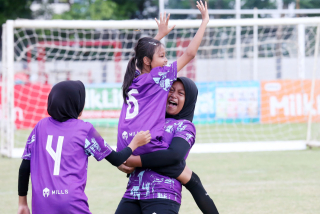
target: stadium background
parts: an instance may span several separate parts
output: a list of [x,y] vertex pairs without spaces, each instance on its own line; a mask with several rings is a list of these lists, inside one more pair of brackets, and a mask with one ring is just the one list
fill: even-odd
[[[195,118],[201,143],[247,142],[266,141],[301,141],[306,139],[308,112],[302,108],[309,105],[312,77],[313,53],[306,50],[305,67],[305,77],[302,81],[297,70],[296,58],[291,56],[289,47],[287,56],[281,59],[281,69],[278,68],[276,50],[266,47],[260,54],[274,52],[271,57],[259,55],[258,63],[259,67],[257,80],[253,77],[251,60],[244,56],[241,60],[241,74],[237,71],[235,51],[228,56],[228,62],[218,54],[206,55],[203,51],[182,73],[195,80],[199,88],[199,96]],[[187,164],[200,174],[222,213],[316,213],[320,209],[316,203],[316,199],[319,195],[317,188],[320,176],[317,164],[319,149],[288,152],[269,152],[222,154],[192,154]],[[46,114],[46,96],[55,82],[67,79],[81,78],[87,85],[87,100],[83,119],[88,120],[98,127],[108,142],[115,145],[117,119],[121,106],[120,84],[115,68],[121,66],[120,77],[126,65],[126,61],[96,61],[83,63],[60,61],[54,63],[48,62],[41,68],[41,50],[37,48],[36,52],[40,57],[31,55],[36,61],[25,59],[15,65],[15,108],[16,113],[15,124],[15,147],[23,147],[32,126]],[[4,16],[0,20],[3,24],[8,19],[24,18],[43,19],[66,19],[107,20],[150,19],[158,16],[160,2],[151,0],[131,1],[78,0],[70,1],[59,0],[37,1],[27,1],[11,3],[6,0],[2,0],[6,6],[3,12]],[[112,213],[121,197],[126,181],[121,173],[114,169],[115,177],[102,173],[104,167],[112,168],[106,164],[99,165],[91,160],[90,165],[87,191],[93,213]],[[320,2],[301,0],[265,1],[241,0],[241,10],[253,10],[256,6],[258,10],[269,9],[273,13],[259,14],[258,18],[281,18],[316,16],[320,14]],[[10,213],[15,212],[17,174],[20,161],[2,157],[0,166],[4,173],[0,176],[0,180],[7,185],[0,189],[2,213]],[[208,2],[211,9],[232,10],[237,6],[235,0],[213,0]],[[194,9],[193,1],[164,1],[166,9]],[[198,211],[191,197],[185,193],[181,213],[197,213]],[[316,125],[320,109],[319,105],[320,92],[315,89],[314,121]],[[173,14],[170,19],[197,19],[197,14]],[[236,14],[214,14],[211,21],[221,18],[225,19],[238,18]],[[316,9],[312,14],[294,13],[294,9]],[[52,76],[39,75],[40,68],[52,71]],[[35,103],[26,107],[25,102],[31,97],[37,98]],[[290,101],[294,98],[301,110],[291,108]],[[274,13],[280,6],[288,11],[285,13]],[[95,192],[102,192],[104,200],[96,196]],[[253,15],[243,14],[240,18],[252,18]],[[292,36],[289,30],[283,30],[287,36]],[[186,47],[188,42],[175,45]],[[79,72],[74,73],[70,72],[71,68]],[[315,76],[319,79],[319,68]],[[103,207],[107,200],[108,207]],[[118,198],[111,196],[113,192]],[[214,72],[219,69],[224,72]],[[27,93],[29,98],[23,97]]]

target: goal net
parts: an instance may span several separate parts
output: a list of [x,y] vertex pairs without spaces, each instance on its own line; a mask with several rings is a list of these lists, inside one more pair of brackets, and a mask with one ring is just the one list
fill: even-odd
[[[306,142],[308,131],[310,141],[319,141],[319,125],[320,106],[319,69],[314,63],[317,48],[317,26],[320,22],[320,18],[298,18],[294,19],[280,19],[210,20],[197,55],[178,75],[192,78],[198,86],[199,94],[194,119],[197,129],[197,143],[238,142],[291,142],[295,141]],[[153,20],[135,21],[41,21],[17,20],[3,24],[1,74],[1,115],[1,153],[10,156],[19,156],[28,136],[33,128],[40,119],[48,116],[46,110],[48,93],[53,85],[62,80],[81,80],[86,86],[86,104],[82,119],[91,122],[111,145],[116,145],[117,125],[122,105],[121,85],[128,61],[133,53],[133,48],[139,38],[146,36],[154,37],[157,32],[157,25]],[[165,46],[168,60],[172,62],[182,54],[196,33],[201,20],[172,20],[170,24],[176,24],[175,29],[162,41]]]

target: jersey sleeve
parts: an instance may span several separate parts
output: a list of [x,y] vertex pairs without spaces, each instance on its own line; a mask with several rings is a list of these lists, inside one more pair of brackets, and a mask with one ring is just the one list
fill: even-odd
[[88,133],[85,140],[85,152],[88,156],[92,155],[97,161],[99,161],[103,159],[110,154],[113,150],[107,143],[100,135],[93,126]]
[[36,140],[36,126],[32,131],[27,140],[23,155],[22,154],[22,159],[29,160],[31,160],[32,150],[34,144]]
[[169,91],[174,81],[176,81],[177,77],[177,61],[175,61],[170,65],[168,66],[158,67],[154,69],[150,72],[154,82],[160,86],[160,87],[166,91]]
[[188,121],[181,121],[175,131],[174,137],[179,137],[185,140],[189,143],[189,144],[191,148],[194,144],[195,143],[196,131],[194,124]]

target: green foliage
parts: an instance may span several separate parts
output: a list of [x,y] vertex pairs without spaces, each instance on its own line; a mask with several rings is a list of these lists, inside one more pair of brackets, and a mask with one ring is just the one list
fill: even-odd
[[79,19],[86,20],[101,20],[112,19],[114,16],[115,12],[117,9],[117,4],[112,1],[102,0],[85,0],[80,3],[76,3],[72,4],[70,10],[61,14],[55,14],[52,18],[57,19],[74,20],[72,19],[81,20]]
[[144,12],[148,7],[153,6],[158,6],[158,0],[138,0],[134,1],[128,0],[83,0],[75,3],[71,5],[70,11],[65,12],[62,14],[56,14],[52,17],[55,19],[78,20],[106,20],[110,19],[117,20],[125,19],[142,18],[151,18],[148,16],[154,17],[154,14],[150,14],[150,12]]
[[275,9],[276,7],[276,1],[272,0],[257,1],[255,0],[245,0],[247,1],[242,1],[243,5],[242,4],[242,9],[255,9],[253,8],[262,9]]
[[307,9],[311,9],[320,8],[320,1],[318,0],[300,0],[300,8]]
[[25,18],[31,18],[32,13],[30,9],[31,1],[32,0],[0,0],[0,23],[1,25],[6,22],[6,20],[10,19]]

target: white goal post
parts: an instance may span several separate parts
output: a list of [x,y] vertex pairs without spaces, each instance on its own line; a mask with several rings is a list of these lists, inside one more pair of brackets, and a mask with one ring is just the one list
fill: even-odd
[[[194,122],[197,127],[197,143],[238,142],[296,142],[303,143],[320,141],[318,130],[320,119],[320,76],[318,66],[313,67],[313,62],[318,59],[317,53],[319,41],[319,33],[317,29],[320,22],[320,18],[287,18],[285,19],[264,19],[210,20],[204,37],[196,57],[180,74],[195,80],[199,89],[199,93]],[[0,109],[1,113],[0,153],[9,157],[19,156],[27,138],[37,121],[46,116],[46,97],[52,86],[59,81],[80,79],[85,83],[87,92],[86,104],[83,119],[92,122],[111,144],[115,144],[117,131],[116,127],[121,105],[121,84],[128,60],[132,55],[132,50],[138,39],[144,36],[156,36],[157,26],[154,20],[97,21],[37,20],[9,20],[2,26],[1,97]],[[195,34],[202,20],[171,20],[169,25],[177,25],[164,41],[168,60],[172,62],[183,52]]]

